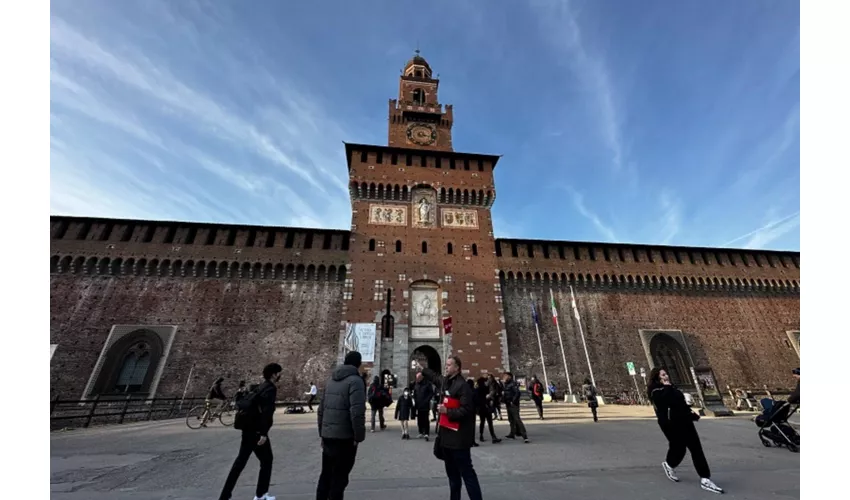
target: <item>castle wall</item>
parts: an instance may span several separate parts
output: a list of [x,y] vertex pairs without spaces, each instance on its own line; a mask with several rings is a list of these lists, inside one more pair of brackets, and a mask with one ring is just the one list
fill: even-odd
[[[725,386],[759,388],[764,384],[772,388],[787,388],[793,385],[789,370],[799,365],[799,357],[789,340],[788,332],[800,329],[799,294],[792,292],[748,291],[574,286],[575,293],[594,376],[600,389],[609,395],[625,390],[633,392],[635,386],[624,365],[630,360],[648,372],[651,367],[638,330],[681,330],[696,367],[707,366],[712,368],[720,388]],[[531,293],[536,299],[542,348],[549,378],[562,390],[567,388],[557,330],[552,319],[548,285],[519,283],[506,282],[504,304],[511,368],[515,373],[543,378],[538,342],[531,315]],[[573,314],[568,284],[553,284],[553,292],[568,366],[574,391],[589,373],[578,326]]]

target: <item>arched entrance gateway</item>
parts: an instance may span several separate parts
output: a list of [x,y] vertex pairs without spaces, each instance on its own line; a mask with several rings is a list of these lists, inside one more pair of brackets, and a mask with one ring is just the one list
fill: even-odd
[[687,361],[688,357],[681,344],[671,336],[665,333],[657,333],[651,340],[649,348],[653,363],[655,367],[664,367],[669,375],[672,383],[678,386],[689,386],[693,384],[691,378],[689,364]]
[[442,365],[439,353],[437,351],[434,347],[427,345],[421,345],[414,349],[410,357],[410,364],[408,381],[413,381],[417,370],[417,364],[420,363],[424,366],[439,373],[442,371]]

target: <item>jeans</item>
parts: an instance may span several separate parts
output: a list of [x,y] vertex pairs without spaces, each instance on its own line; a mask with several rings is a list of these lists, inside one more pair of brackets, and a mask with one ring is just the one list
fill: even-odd
[[686,454],[686,450],[690,450],[693,463],[696,470],[700,478],[711,478],[710,469],[703,451],[701,444],[700,439],[693,422],[682,422],[680,423],[668,424],[667,429],[662,429],[668,440],[669,444],[666,461],[670,467],[675,468],[682,462]]
[[507,407],[508,418],[510,427],[510,436],[521,436],[525,439],[527,439],[527,434],[525,426],[521,419],[519,406],[515,405],[512,405]]
[[386,427],[385,422],[383,411],[383,408],[371,407],[371,430],[375,431],[376,413],[379,417],[380,428],[383,429]]
[[252,453],[256,455],[260,462],[260,468],[256,492],[256,497],[261,497],[268,493],[273,461],[273,454],[271,448],[270,442],[268,438],[262,446],[257,445],[260,437],[256,432],[250,431],[243,431],[239,451],[225,482],[223,489],[220,495],[220,500],[229,500],[241,473],[246,465],[249,458]]
[[355,463],[357,446],[353,441],[347,440],[323,439],[322,468],[318,483],[316,496],[317,500],[342,500],[349,481],[349,475]]
[[461,449],[463,450],[448,449],[444,449],[444,461],[446,473],[449,480],[450,492],[450,500],[461,500],[461,485],[465,483],[467,494],[470,500],[482,500],[482,494],[478,478],[472,463],[470,449]]
[[310,411],[312,412],[313,410],[312,403],[316,397],[316,395],[310,395],[308,400],[307,402],[309,410]]
[[418,430],[419,434],[425,435],[429,435],[429,429],[430,425],[429,418],[429,410],[426,408],[422,409],[416,409]]

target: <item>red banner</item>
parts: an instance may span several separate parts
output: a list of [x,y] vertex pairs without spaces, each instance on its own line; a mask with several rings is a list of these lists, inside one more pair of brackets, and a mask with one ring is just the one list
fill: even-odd
[[452,319],[451,317],[447,317],[442,320],[443,322],[443,326],[445,334],[451,334],[452,332]]

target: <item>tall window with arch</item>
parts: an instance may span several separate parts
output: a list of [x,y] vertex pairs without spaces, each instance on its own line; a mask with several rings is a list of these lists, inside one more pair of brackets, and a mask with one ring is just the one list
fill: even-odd
[[472,252],[474,256],[476,256],[478,255],[477,244],[472,244]]
[[427,253],[427,242],[425,241],[423,241],[421,246],[422,248],[422,253],[425,254]]
[[452,253],[453,255],[453,246],[451,242],[447,243],[447,254],[451,255]]
[[375,239],[370,239],[369,242],[369,251],[375,251],[375,248],[376,244]]
[[399,240],[398,239],[395,243],[395,249],[396,253],[401,253],[402,251],[402,242]]
[[151,356],[149,347],[146,342],[141,342],[128,352],[123,361],[114,388],[114,392],[127,393],[139,392],[142,388],[146,376],[151,363]]

